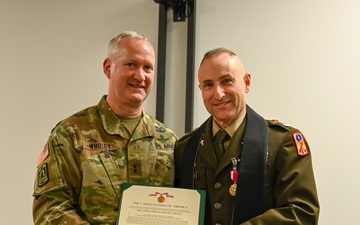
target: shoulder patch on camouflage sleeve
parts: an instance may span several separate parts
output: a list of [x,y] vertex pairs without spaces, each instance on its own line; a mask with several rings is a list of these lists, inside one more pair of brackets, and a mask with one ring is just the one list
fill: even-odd
[[37,173],[38,179],[37,179],[38,181],[38,187],[42,187],[43,186],[49,181],[49,176],[48,165],[49,164],[45,163],[43,164],[39,167],[37,172],[38,174]]
[[38,159],[37,166],[37,168],[41,165],[44,160],[48,157],[49,153],[48,146],[46,145],[43,150],[42,150]]
[[304,156],[308,155],[309,152],[306,145],[302,134],[300,133],[302,132],[297,131],[292,134],[296,147],[297,151],[297,154],[300,156]]

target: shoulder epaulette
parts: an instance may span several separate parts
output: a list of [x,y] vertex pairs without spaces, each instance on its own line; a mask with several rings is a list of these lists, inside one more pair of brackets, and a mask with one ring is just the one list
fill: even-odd
[[288,131],[292,128],[291,127],[290,124],[286,123],[279,122],[278,120],[274,119],[272,120],[267,120],[268,126],[270,127],[275,126],[280,127]]
[[191,131],[185,134],[179,139],[178,140],[178,141],[182,141],[190,137],[194,132],[195,131],[198,129],[196,128]]

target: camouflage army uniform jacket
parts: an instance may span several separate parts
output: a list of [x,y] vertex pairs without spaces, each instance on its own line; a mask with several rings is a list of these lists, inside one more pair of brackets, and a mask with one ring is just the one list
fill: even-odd
[[137,184],[146,184],[156,186],[173,186],[174,178],[174,166],[173,151],[176,140],[176,135],[161,123],[144,112],[133,134],[129,135],[118,118],[113,112],[107,103],[104,96],[97,106],[87,108],[60,122],[53,130],[39,158],[34,188],[33,216],[35,225],[44,224],[115,224],[117,219],[119,200],[120,202],[122,184],[126,182]]

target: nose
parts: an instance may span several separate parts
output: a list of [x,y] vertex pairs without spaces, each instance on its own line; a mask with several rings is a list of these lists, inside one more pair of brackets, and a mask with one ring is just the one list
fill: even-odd
[[216,100],[220,100],[225,96],[224,89],[219,85],[215,85],[214,90],[214,97]]
[[137,81],[141,81],[140,82],[145,80],[145,71],[141,68],[139,68],[139,69],[135,71],[134,77]]

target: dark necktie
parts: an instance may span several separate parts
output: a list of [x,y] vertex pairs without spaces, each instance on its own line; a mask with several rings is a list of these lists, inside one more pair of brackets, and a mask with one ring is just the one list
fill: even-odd
[[225,150],[223,143],[230,137],[226,131],[224,130],[220,130],[215,136],[214,140],[213,142],[216,156],[218,160],[219,162]]

